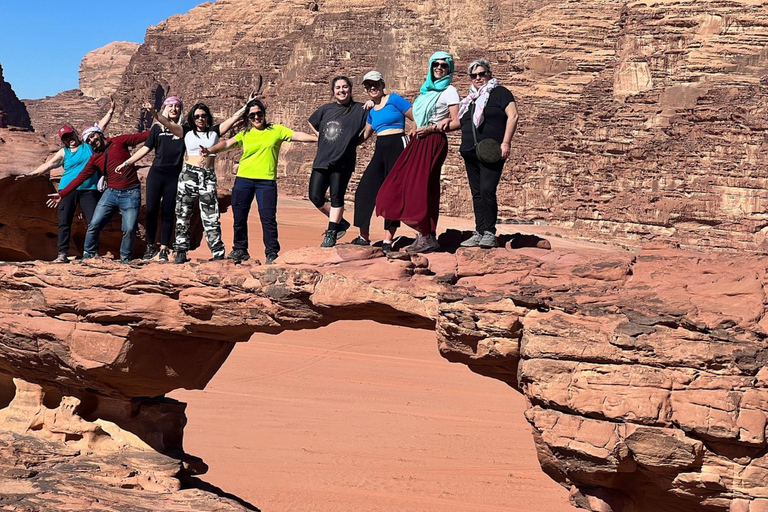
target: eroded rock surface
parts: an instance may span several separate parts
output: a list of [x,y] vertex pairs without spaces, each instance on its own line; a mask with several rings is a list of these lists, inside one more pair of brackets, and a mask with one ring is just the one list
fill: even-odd
[[86,96],[93,98],[101,98],[108,97],[116,91],[122,79],[125,70],[140,44],[131,42],[118,42],[110,43],[102,47],[87,53],[81,62],[79,70],[79,90]]
[[11,126],[31,131],[32,127],[29,115],[9,83],[5,82],[1,65],[0,68],[0,128],[7,128]]
[[[765,266],[744,255],[703,255],[656,245],[633,254],[616,248],[551,239],[553,250],[530,248],[483,250],[465,249],[422,256],[385,258],[379,248],[342,245],[328,250],[309,248],[284,253],[276,266],[219,262],[180,266],[141,262],[128,267],[103,259],[76,266],[56,266],[37,262],[0,266],[0,369],[6,380],[0,426],[18,436],[39,435],[68,447],[120,446],[119,454],[133,454],[134,444],[177,460],[180,481],[205,468],[182,451],[183,404],[139,397],[161,395],[175,388],[202,389],[226,358],[234,343],[246,341],[251,333],[301,329],[351,317],[436,328],[440,354],[481,374],[502,380],[526,396],[530,405],[525,415],[532,425],[542,467],[550,476],[571,489],[573,503],[593,511],[758,511],[765,505],[767,387],[765,374]],[[449,230],[440,241],[444,247],[455,247],[462,236]],[[19,403],[32,404],[24,414],[17,413]],[[14,392],[9,376],[18,379]]]

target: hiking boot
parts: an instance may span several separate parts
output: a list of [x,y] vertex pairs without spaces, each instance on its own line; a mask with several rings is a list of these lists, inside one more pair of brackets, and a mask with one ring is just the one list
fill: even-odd
[[[370,240],[367,240],[361,236],[359,236],[350,242],[348,242],[352,245],[363,246],[368,246],[371,244]],[[337,241],[339,237],[337,235]]]
[[169,261],[169,252],[167,248],[161,248],[159,252],[158,260],[161,261],[165,261],[165,262]]
[[497,247],[497,241],[495,233],[489,231],[485,231],[478,245],[480,247],[485,249]]
[[148,245],[142,258],[144,260],[150,260],[154,258],[154,257],[158,252],[154,245]]
[[460,244],[461,247],[479,247],[481,240],[483,236],[480,232],[474,231],[471,237]]
[[250,259],[250,256],[247,250],[241,249],[233,249],[227,257],[229,259],[233,260],[237,263]]
[[277,259],[278,255],[277,253],[270,253],[266,255],[266,257],[265,264],[270,265],[272,265],[275,261]]
[[413,254],[418,253],[425,253],[433,251],[440,247],[437,241],[434,236],[430,234],[426,236],[419,235],[414,243],[406,249],[406,252]]
[[62,252],[58,253],[56,258],[51,262],[53,263],[69,263],[69,260],[66,252]]
[[325,231],[323,240],[320,246],[328,248],[330,247],[334,247],[336,243],[337,239],[337,231],[331,230],[330,229]]
[[336,241],[340,240],[346,233],[349,228],[350,228],[351,224],[346,220],[342,218],[341,222],[340,222],[338,230],[336,232],[335,237]]
[[225,258],[224,254],[219,254],[217,255],[212,255],[214,256],[207,261],[221,261],[225,259]]
[[381,248],[385,255],[396,251],[393,247],[393,243],[391,243],[383,242]]
[[187,262],[188,261],[187,256],[187,251],[183,250],[177,250],[179,251],[175,251],[174,258],[174,263],[177,264],[182,264]]

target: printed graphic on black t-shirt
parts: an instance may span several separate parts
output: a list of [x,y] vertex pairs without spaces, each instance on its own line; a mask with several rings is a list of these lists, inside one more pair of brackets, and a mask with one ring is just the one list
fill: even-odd
[[357,140],[358,136],[365,126],[367,113],[360,102],[354,102],[348,105],[341,105],[334,102],[321,106],[309,117],[309,122],[319,134],[317,153],[313,165],[314,169],[327,169],[331,166],[338,166],[346,170],[353,170],[355,165]]

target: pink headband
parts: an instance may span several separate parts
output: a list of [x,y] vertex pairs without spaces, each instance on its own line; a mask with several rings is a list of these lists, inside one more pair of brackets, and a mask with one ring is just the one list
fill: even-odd
[[181,99],[175,96],[171,96],[166,99],[163,103],[164,106],[175,105],[173,104],[183,105],[183,103]]

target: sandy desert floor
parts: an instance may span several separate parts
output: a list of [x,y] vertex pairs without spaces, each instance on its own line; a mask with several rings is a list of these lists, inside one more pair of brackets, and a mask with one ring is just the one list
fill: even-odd
[[[524,398],[503,383],[471,373],[465,366],[448,363],[439,355],[433,331],[380,324],[370,320],[341,321],[320,329],[274,335],[254,335],[248,343],[239,344],[205,391],[177,391],[171,396],[188,403],[185,449],[205,460],[211,468],[202,479],[268,512],[372,512],[397,510],[410,512],[573,511],[567,491],[549,479],[539,468],[530,428],[524,418]],[[324,222],[308,201],[281,197],[278,216],[283,250],[320,243]],[[251,256],[264,259],[257,214],[252,212],[250,227]],[[441,228],[456,227],[471,230],[471,221],[441,218]],[[231,247],[231,213],[222,217],[226,247]],[[190,256],[206,258],[211,256],[204,246]],[[357,234],[351,231],[345,242]]]

